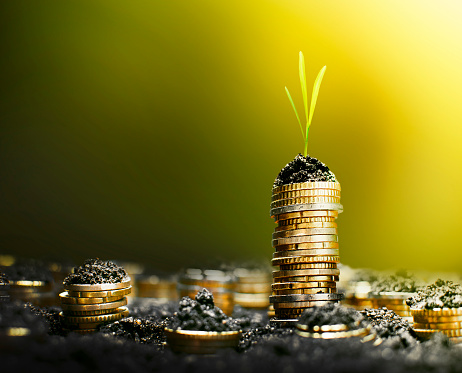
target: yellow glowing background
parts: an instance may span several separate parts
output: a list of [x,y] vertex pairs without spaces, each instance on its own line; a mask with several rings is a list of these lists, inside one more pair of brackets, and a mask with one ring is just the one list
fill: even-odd
[[150,263],[161,268],[172,269],[210,256],[227,260],[271,259],[271,234],[275,225],[268,215],[272,183],[281,168],[304,148],[299,128],[284,90],[287,84],[301,113],[302,103],[298,77],[298,51],[305,52],[309,87],[322,66],[327,65],[310,134],[309,153],[326,163],[341,181],[344,212],[338,220],[342,263],[356,267],[459,270],[462,260],[459,243],[462,175],[462,4],[457,0],[328,1],[108,1],[1,2],[0,101],[0,252],[29,256],[68,256],[79,261],[87,257],[120,258]]

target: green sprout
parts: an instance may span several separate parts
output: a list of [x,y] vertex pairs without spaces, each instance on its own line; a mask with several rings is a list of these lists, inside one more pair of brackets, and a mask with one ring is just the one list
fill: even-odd
[[300,51],[299,56],[299,73],[302,92],[305,110],[306,124],[306,128],[304,132],[304,130],[297,111],[294,103],[287,87],[285,87],[286,92],[294,111],[300,127],[305,144],[304,149],[304,156],[307,157],[308,140],[309,130],[314,112],[320,87],[326,69],[326,65],[320,70],[314,83],[311,99],[310,109],[308,112],[308,103],[307,90],[305,68],[304,54]]

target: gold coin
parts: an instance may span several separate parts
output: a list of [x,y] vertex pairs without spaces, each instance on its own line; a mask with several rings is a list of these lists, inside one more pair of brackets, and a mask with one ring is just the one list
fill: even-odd
[[375,300],[378,306],[382,307],[395,306],[401,306],[405,305],[409,308],[406,304],[405,301],[405,299],[385,299],[375,298]]
[[110,314],[116,312],[116,309],[100,309],[102,310],[84,311],[71,311],[67,310],[63,312],[66,317],[71,316],[69,317],[79,316],[77,317],[90,316],[94,316]]
[[59,294],[59,296],[62,303],[63,304],[98,304],[116,301],[120,300],[124,297],[122,296],[115,297],[97,298],[86,298],[74,297],[70,297],[67,292],[63,292]]
[[414,315],[414,321],[418,323],[424,323],[422,324],[433,323],[438,323],[457,322],[461,322],[462,324],[462,316],[420,316]]
[[336,286],[336,282],[320,281],[316,281],[318,282],[287,282],[273,283],[271,288],[275,291],[280,290],[300,289],[317,288],[321,288],[326,287],[335,288]]
[[315,263],[319,262],[330,263],[339,263],[341,258],[337,255],[323,255],[325,256],[319,255],[321,256],[304,256],[290,257],[278,258],[272,259],[272,265],[274,266],[285,265],[289,265],[307,263]]
[[337,263],[330,263],[317,262],[313,263],[309,263],[293,264],[280,265],[280,270],[283,271],[290,271],[306,269],[336,269],[337,267]]
[[61,304],[62,309],[66,312],[70,311],[71,312],[94,311],[99,311],[109,309],[116,309],[123,306],[127,305],[127,298],[122,299],[117,301],[98,304],[83,305],[77,304],[79,305],[73,304]]
[[92,292],[97,291],[101,291],[114,290],[126,288],[130,286],[130,280],[129,276],[122,281],[123,282],[113,283],[91,284],[63,284],[65,290],[70,291],[79,291],[77,292],[87,291]]
[[275,228],[275,232],[291,231],[303,229],[322,228],[337,228],[337,223],[333,222],[312,222],[308,223],[303,223],[288,225],[279,226]]
[[337,228],[331,228],[311,228],[291,230],[287,230],[276,232],[272,234],[273,239],[286,238],[303,236],[324,235],[337,235],[338,233]]
[[306,269],[304,270],[289,270],[273,271],[273,276],[274,278],[298,276],[324,276],[322,275],[331,276],[337,276],[341,273],[339,269]]
[[303,204],[326,203],[340,203],[340,197],[329,197],[302,197],[286,199],[278,200],[270,203],[270,208],[272,209],[287,206],[299,204]]
[[337,248],[327,249],[316,249],[298,250],[276,251],[273,255],[273,259],[279,259],[283,258],[286,259],[298,257],[308,257],[313,256],[311,257],[322,256],[339,256],[339,250],[337,246]]
[[303,283],[312,282],[330,282],[339,281],[339,276],[326,276],[319,275],[315,276],[302,276],[280,277],[273,277],[274,282],[280,283],[283,282],[299,282]]
[[322,288],[316,287],[318,288],[309,288],[293,289],[289,289],[275,290],[277,296],[278,295],[299,295],[308,294],[329,293],[336,293],[336,287],[326,287]]
[[269,292],[271,291],[271,287],[270,283],[265,283],[263,284],[237,284],[235,290],[236,293],[262,293]]
[[336,197],[340,198],[340,194],[341,194],[340,190],[328,189],[306,189],[304,190],[296,190],[277,193],[272,195],[272,201],[276,201],[278,200],[295,198],[304,197],[319,197],[321,196]]
[[462,308],[441,308],[443,309],[436,308],[431,310],[423,309],[415,309],[411,308],[410,310],[414,317],[416,316],[420,317],[421,316],[462,316]]
[[272,246],[275,247],[283,245],[299,244],[304,243],[328,242],[338,243],[338,236],[335,234],[318,234],[320,235],[301,236],[285,238],[272,239]]
[[448,330],[461,329],[461,325],[462,325],[460,322],[449,322],[447,323],[414,323],[413,327],[417,329],[429,329],[444,330]]
[[285,227],[295,226],[304,224],[317,223],[334,223],[336,219],[335,217],[309,217],[307,218],[299,218],[283,220],[279,220],[278,223],[278,227],[275,229],[282,229]]
[[119,319],[123,318],[129,315],[129,311],[127,307],[121,307],[116,309],[114,313],[109,313],[104,315],[92,316],[71,316],[65,315],[61,311],[60,316],[65,318],[67,322],[75,324],[82,323],[100,323],[110,321],[115,321]]
[[307,218],[318,217],[329,217],[338,218],[339,211],[335,210],[305,210],[303,211],[299,211],[291,212],[275,215],[274,218],[275,222],[278,222],[282,220],[293,219]]
[[127,288],[117,290],[97,291],[90,292],[88,291],[68,291],[68,295],[71,297],[94,298],[103,298],[112,297],[123,296],[131,293],[132,287],[130,286]]
[[309,189],[328,189],[341,190],[340,183],[336,182],[305,182],[301,183],[297,183],[287,184],[276,187],[272,189],[272,193],[275,194],[286,191],[298,190]]
[[309,301],[291,302],[287,302],[273,303],[273,305],[276,311],[280,309],[304,308],[319,307],[321,307],[329,303],[338,303],[338,301],[336,300],[321,300],[319,301]]
[[424,329],[420,329],[414,328],[414,330],[419,337],[426,338],[437,332],[443,333],[444,334],[449,337],[461,337],[462,335],[462,330],[460,329],[448,330]]

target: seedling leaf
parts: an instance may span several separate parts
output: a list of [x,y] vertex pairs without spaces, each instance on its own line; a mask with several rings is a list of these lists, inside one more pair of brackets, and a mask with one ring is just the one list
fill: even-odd
[[324,66],[319,72],[314,84],[313,89],[311,100],[309,118],[307,126],[307,134],[311,123],[315,108],[319,91],[322,80],[326,70],[326,66]]
[[302,93],[305,110],[306,123],[308,123],[308,102],[307,91],[306,78],[305,65],[304,56],[302,52],[300,50],[299,55],[299,74]]
[[302,124],[301,123],[299,116],[294,103],[290,94],[286,86],[285,89],[290,102],[292,106],[298,121],[298,123],[299,123],[303,138],[305,138],[305,137]]

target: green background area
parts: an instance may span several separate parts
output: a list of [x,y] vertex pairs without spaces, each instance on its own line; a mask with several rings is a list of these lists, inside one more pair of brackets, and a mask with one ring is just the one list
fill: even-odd
[[309,87],[322,66],[327,65],[310,133],[309,154],[325,162],[341,181],[344,212],[338,220],[342,263],[355,267],[459,270],[461,263],[460,244],[462,107],[460,103],[462,80],[461,22],[462,5],[453,1],[273,1],[17,1],[0,3],[0,127],[0,252],[26,256],[68,257],[79,262],[88,257],[117,258],[147,263],[162,269],[175,269],[206,258],[229,260],[272,259],[271,234],[275,226],[269,215],[272,184],[280,169],[303,150],[303,139],[283,87],[288,86],[300,113],[303,107],[298,77],[298,51],[304,51]]

